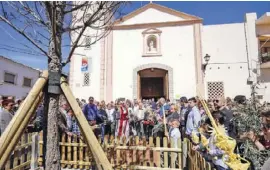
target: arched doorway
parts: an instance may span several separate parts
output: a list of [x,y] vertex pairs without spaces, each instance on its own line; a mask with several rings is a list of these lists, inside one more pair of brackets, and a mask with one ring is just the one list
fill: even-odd
[[139,99],[148,99],[153,98],[157,99],[161,97],[163,97],[167,99],[173,100],[173,74],[172,76],[173,71],[171,67],[161,64],[147,64],[138,67],[134,69],[133,88],[133,94],[134,98]]
[[138,72],[139,79],[138,82],[139,98],[144,99],[150,99],[154,98],[156,100],[162,97],[166,98],[167,99],[169,95],[168,94],[168,87],[169,89],[168,82],[168,71],[163,69],[155,68],[151,68],[149,69],[145,69]]

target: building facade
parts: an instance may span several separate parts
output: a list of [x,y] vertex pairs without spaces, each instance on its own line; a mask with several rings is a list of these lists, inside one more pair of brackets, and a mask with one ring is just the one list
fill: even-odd
[[39,77],[40,73],[40,71],[27,66],[2,56],[0,56],[0,95],[4,98],[12,96],[15,99],[21,99],[27,96],[28,92],[29,92],[36,81]]
[[[265,59],[263,64],[261,58],[262,53],[269,55],[270,40],[268,43],[270,31],[269,13],[258,19],[255,13],[246,14],[245,19],[243,23],[238,23],[218,25],[203,25],[203,19],[198,17],[177,11],[154,3],[150,3],[135,11],[115,21],[111,31],[109,35],[88,48],[79,48],[76,52],[84,55],[74,55],[71,61],[69,82],[73,92],[76,97],[86,99],[90,96],[94,96],[98,100],[110,101],[122,97],[130,99],[151,98],[165,97],[173,100],[185,96],[190,97],[198,95],[208,98],[233,97],[237,95],[244,95],[249,97],[251,93],[251,85],[246,80],[250,80],[254,82],[261,81],[257,88],[264,100],[270,101],[270,88],[269,79],[270,71],[269,63]],[[208,64],[205,60],[206,53],[210,57]],[[87,34],[92,35],[93,31],[89,30]]]

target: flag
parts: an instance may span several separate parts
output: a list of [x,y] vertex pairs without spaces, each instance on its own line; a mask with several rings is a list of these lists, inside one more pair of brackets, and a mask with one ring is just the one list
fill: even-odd
[[86,57],[82,57],[82,61],[81,70],[83,72],[87,72],[88,70],[88,58]]

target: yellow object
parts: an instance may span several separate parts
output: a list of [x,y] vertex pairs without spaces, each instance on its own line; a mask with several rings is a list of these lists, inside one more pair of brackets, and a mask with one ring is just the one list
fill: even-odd
[[[242,158],[238,155],[234,153],[234,150],[236,146],[236,141],[226,135],[224,126],[217,126],[217,125],[207,105],[204,100],[200,97],[200,102],[202,103],[203,107],[213,126],[212,130],[212,134],[215,135],[216,139],[215,144],[218,148],[224,151],[225,153],[223,157],[224,162],[233,170],[246,170],[249,168],[250,164],[246,159]],[[228,159],[225,159],[225,156],[228,156]],[[242,163],[241,160],[245,162],[247,163]]]
[[204,147],[206,147],[207,146],[209,142],[207,138],[203,135],[201,135],[201,142]]
[[196,133],[192,132],[192,133],[191,137],[193,142],[197,144],[199,144],[200,143],[199,138]]

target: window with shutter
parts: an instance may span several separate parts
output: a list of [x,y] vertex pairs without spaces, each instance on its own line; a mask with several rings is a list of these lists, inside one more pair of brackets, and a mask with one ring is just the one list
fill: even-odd
[[14,74],[5,72],[4,78],[4,82],[6,83],[15,84],[16,75]]
[[83,86],[89,86],[90,84],[90,73],[84,73],[84,74],[83,78],[84,76],[83,81]]
[[89,49],[90,51],[91,47],[91,38],[92,37],[89,36],[85,37],[85,49]]
[[224,96],[224,83],[222,82],[209,82],[207,83],[208,95],[208,99],[213,99],[211,100],[218,99],[225,97]]
[[31,87],[32,79],[26,78],[24,76],[23,85],[23,86],[27,87]]

